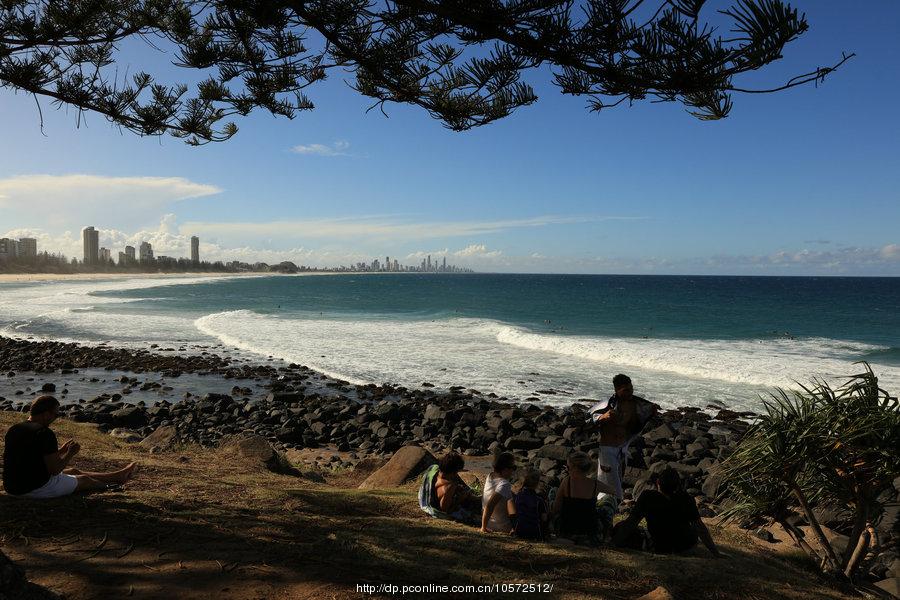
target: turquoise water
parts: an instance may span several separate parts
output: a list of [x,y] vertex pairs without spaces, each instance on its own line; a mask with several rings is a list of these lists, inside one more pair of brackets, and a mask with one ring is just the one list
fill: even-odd
[[718,401],[730,406],[759,407],[759,394],[815,376],[835,378],[858,370],[853,361],[870,360],[886,386],[900,384],[900,278],[834,278],[380,274],[212,279],[160,279],[0,286],[0,332],[128,345],[146,343],[218,343],[254,358],[273,357],[304,364],[350,381],[419,385],[426,381],[441,386],[462,385],[520,400],[532,398],[557,404],[608,394],[611,376],[620,371],[631,374],[639,391],[664,404],[697,404]]

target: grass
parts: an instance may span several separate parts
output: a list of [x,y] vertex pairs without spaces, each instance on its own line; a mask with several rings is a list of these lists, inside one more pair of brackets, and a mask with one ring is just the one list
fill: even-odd
[[[90,425],[61,422],[53,425],[61,441],[75,436],[83,446],[76,466],[83,469],[108,469],[133,460],[141,464],[137,477],[122,490],[35,503],[0,494],[0,541],[5,552],[28,569],[30,578],[75,600],[93,598],[265,599],[274,598],[360,598],[356,584],[377,583],[404,585],[440,584],[453,585],[521,582],[554,584],[552,597],[634,599],[662,584],[679,599],[813,599],[846,597],[799,562],[762,548],[737,529],[712,529],[729,559],[714,562],[702,548],[687,556],[667,557],[615,550],[527,543],[428,518],[417,508],[414,484],[393,490],[360,491],[351,486],[350,474],[323,472],[327,483],[317,483],[302,477],[278,476],[242,463],[218,450],[187,446],[154,455],[100,433]],[[22,417],[16,413],[0,413],[2,430]]]

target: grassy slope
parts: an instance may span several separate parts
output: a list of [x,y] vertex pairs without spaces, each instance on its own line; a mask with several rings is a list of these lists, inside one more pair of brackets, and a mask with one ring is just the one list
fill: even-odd
[[[61,442],[75,436],[82,442],[82,455],[75,465],[84,470],[106,469],[134,459],[141,464],[139,475],[123,491],[74,497],[37,503],[0,495],[0,541],[5,552],[28,568],[30,579],[66,594],[69,599],[134,597],[139,598],[359,598],[356,583],[447,584],[518,582],[554,583],[554,597],[635,598],[662,584],[680,598],[792,598],[843,598],[796,556],[763,550],[736,530],[712,530],[731,559],[714,562],[702,548],[687,557],[659,557],[633,552],[525,543],[495,535],[485,536],[470,528],[425,517],[416,506],[414,485],[391,491],[361,492],[350,486],[358,478],[345,474],[329,478],[330,485],[249,469],[219,451],[190,446],[154,455],[101,434],[89,425],[60,422],[54,425]],[[9,413],[0,413],[1,430],[22,417]]]

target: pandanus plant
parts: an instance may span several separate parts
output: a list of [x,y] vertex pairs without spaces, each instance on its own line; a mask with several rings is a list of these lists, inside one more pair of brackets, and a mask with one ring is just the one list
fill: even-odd
[[[765,410],[748,431],[734,452],[723,464],[722,500],[727,507],[721,515],[725,521],[764,519],[779,524],[802,549],[816,559],[824,571],[853,581],[868,556],[870,561],[880,552],[875,526],[883,515],[884,503],[894,498],[893,480],[900,475],[900,410],[897,399],[879,387],[877,378],[867,363],[862,363],[864,372],[848,377],[846,383],[834,390],[826,381],[816,380],[809,386],[799,385],[797,390],[778,389],[765,403]],[[853,516],[847,546],[841,551],[829,541],[814,511],[818,507],[840,507]],[[810,526],[817,548],[808,542],[791,518],[795,511],[801,513]]]

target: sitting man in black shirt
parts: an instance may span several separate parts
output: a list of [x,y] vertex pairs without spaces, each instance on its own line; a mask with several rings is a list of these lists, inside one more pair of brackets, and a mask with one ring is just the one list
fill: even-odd
[[656,483],[656,490],[650,489],[642,492],[626,520],[617,525],[613,535],[614,542],[619,546],[632,545],[630,541],[638,534],[640,521],[645,518],[650,537],[652,541],[651,548],[654,552],[664,553],[683,552],[695,546],[699,538],[714,556],[722,558],[707,528],[701,519],[694,499],[682,490],[680,477],[674,469],[667,468],[659,474]]
[[71,494],[76,491],[103,489],[125,482],[130,478],[135,467],[134,462],[119,471],[104,473],[83,472],[73,468],[67,468],[69,463],[80,450],[80,445],[72,439],[59,447],[56,436],[48,426],[58,417],[59,401],[51,396],[41,396],[32,403],[29,420],[10,427],[5,436],[3,463],[3,485],[7,493],[25,498],[40,499],[54,498]]

